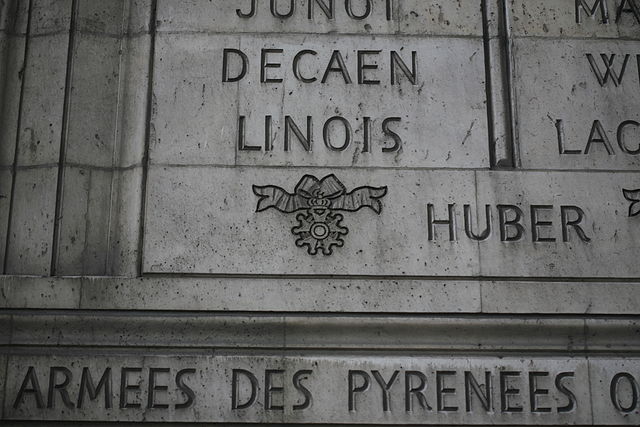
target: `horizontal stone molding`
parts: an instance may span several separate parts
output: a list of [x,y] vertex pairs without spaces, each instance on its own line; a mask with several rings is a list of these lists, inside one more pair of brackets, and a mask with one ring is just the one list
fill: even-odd
[[4,311],[0,318],[5,327],[0,337],[7,350],[62,348],[96,351],[118,348],[122,351],[146,351],[150,348],[207,351],[239,350],[346,351],[393,352],[465,353],[533,354],[542,353],[583,354],[640,354],[640,324],[639,319],[620,317],[514,316],[447,316],[349,315],[269,314],[178,313],[158,312],[149,313],[70,311]]
[[265,278],[235,278],[156,276],[137,278],[99,277],[53,278],[27,276],[0,276],[0,309],[82,309],[86,310],[226,312],[272,312],[343,313],[452,314],[457,313],[571,315],[640,315],[640,281],[516,281],[433,279],[329,278],[279,277]]

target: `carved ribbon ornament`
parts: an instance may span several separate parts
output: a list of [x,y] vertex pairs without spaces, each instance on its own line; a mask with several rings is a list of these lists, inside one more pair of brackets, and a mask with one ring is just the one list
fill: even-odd
[[359,187],[349,193],[345,186],[335,175],[331,174],[320,180],[310,175],[305,175],[296,186],[293,195],[278,186],[253,186],[253,193],[259,198],[256,212],[261,212],[272,208],[284,213],[301,212],[297,215],[298,225],[292,228],[292,233],[298,237],[295,245],[302,247],[306,246],[309,254],[314,255],[320,251],[325,255],[332,255],[334,246],[342,247],[344,243],[343,236],[347,235],[349,230],[341,225],[344,216],[334,211],[355,212],[363,208],[370,208],[379,215],[382,211],[382,204],[380,200],[387,194],[387,187]]
[[367,206],[380,215],[382,208],[380,199],[386,195],[388,187],[360,187],[347,194],[346,188],[335,175],[331,174],[320,180],[310,175],[305,175],[296,186],[294,195],[289,193],[277,186],[253,186],[254,193],[260,197],[257,209],[257,213],[270,208],[274,208],[284,213],[290,213],[320,206],[333,210],[354,212]]

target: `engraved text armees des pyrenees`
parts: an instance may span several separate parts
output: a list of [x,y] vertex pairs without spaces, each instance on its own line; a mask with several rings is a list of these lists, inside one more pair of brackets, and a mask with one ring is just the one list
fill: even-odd
[[[361,410],[362,400],[375,396],[376,409],[385,413],[404,412],[422,418],[434,414],[471,413],[481,411],[496,417],[506,414],[530,413],[549,414],[573,413],[590,404],[580,399],[575,387],[582,380],[575,371],[521,370],[499,368],[488,370],[404,370],[351,369],[321,372],[311,367],[297,370],[273,369],[258,370],[228,367],[224,370],[230,377],[219,382],[228,388],[216,396],[200,395],[195,390],[202,390],[201,382],[207,367],[195,365],[178,369],[161,366],[152,368],[109,366],[102,370],[79,365],[55,366],[46,369],[30,366],[20,373],[19,389],[10,397],[14,410],[26,407],[41,410],[52,410],[62,407],[71,410],[93,408],[128,410],[181,410],[208,404],[211,399],[218,399],[225,408],[238,412],[257,407],[266,412],[289,411],[306,411],[314,405],[325,406],[328,402],[317,401],[321,391],[313,388],[313,380],[319,377],[336,376],[336,382],[343,385],[342,401],[329,402],[332,408],[354,414]],[[621,413],[628,413],[638,409],[640,386],[638,376],[625,372],[612,373],[599,387],[607,388],[609,404]],[[285,406],[285,395],[296,396],[291,408]],[[628,389],[632,390],[631,399],[622,396]]]

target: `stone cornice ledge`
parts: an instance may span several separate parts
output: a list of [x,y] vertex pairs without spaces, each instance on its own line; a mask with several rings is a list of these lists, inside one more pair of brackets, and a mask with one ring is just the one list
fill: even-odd
[[0,276],[0,309],[65,309],[100,310],[285,313],[294,312],[323,313],[434,314],[480,313],[490,314],[599,315],[640,315],[640,278],[637,282],[601,281],[507,281],[431,279],[427,280],[282,278],[204,278],[155,276],[142,278],[59,278],[20,276]]
[[546,354],[580,355],[587,354],[623,354],[627,356],[640,356],[640,319],[620,317],[597,317],[591,318],[546,316],[442,315],[408,316],[392,315],[331,315],[211,314],[180,312],[101,312],[78,310],[13,310],[0,315],[0,321],[5,327],[0,330],[0,346],[4,346],[4,352],[73,349],[84,351],[171,351],[221,352],[256,351],[332,352],[434,353],[451,353]]

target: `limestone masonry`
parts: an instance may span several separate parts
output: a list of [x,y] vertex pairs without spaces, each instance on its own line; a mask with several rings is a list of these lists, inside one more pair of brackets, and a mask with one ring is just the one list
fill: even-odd
[[0,0],[0,418],[2,425],[192,425],[203,424],[378,425],[579,425],[615,426],[640,424],[640,0]]

